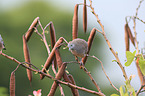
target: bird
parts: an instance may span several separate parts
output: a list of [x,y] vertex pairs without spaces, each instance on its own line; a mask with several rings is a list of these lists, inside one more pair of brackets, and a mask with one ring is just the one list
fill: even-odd
[[69,52],[70,50],[72,54],[78,57],[82,58],[86,56],[88,51],[88,43],[83,39],[77,38],[73,40],[68,43]]
[[2,52],[2,50],[6,50],[3,40],[1,36],[1,33],[0,35],[0,55]]

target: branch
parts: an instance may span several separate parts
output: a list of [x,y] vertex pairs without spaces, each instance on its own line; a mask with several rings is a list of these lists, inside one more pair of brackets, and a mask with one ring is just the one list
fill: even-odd
[[[58,72],[55,77],[57,80],[60,80],[62,77],[65,71],[65,69],[67,64],[68,63],[64,62],[61,67],[62,68],[59,68]],[[54,96],[56,90],[58,85],[58,82],[54,81],[54,83],[53,83],[49,93],[48,96]]]
[[[104,67],[103,67],[103,64],[102,61],[99,60],[98,58],[94,56],[90,56],[90,57],[94,58],[99,61],[102,67],[102,69],[105,75],[109,81],[112,87],[119,92],[119,90],[113,84],[111,81],[109,77],[105,71]],[[89,55],[88,55],[89,56]]]
[[81,61],[82,65],[81,68],[83,68],[83,70],[87,73],[91,80],[94,84],[99,92],[101,92],[101,89],[100,88],[92,76],[90,72],[88,72],[88,71],[85,67],[83,63]]
[[117,61],[117,63],[121,69],[123,73],[123,75],[126,81],[127,79],[128,81],[128,78],[124,68],[121,63],[117,54],[112,47],[109,41],[106,36],[106,34],[104,30],[104,27],[101,22],[98,16],[95,12],[93,7],[92,6],[92,2],[93,1],[89,0],[90,2],[90,7],[92,11],[92,12],[95,16],[97,20],[97,21],[101,27],[102,29],[102,36],[103,34],[105,41],[106,39],[106,42],[108,45],[110,49],[110,50],[115,57]]
[[[37,73],[42,74],[45,76],[57,82],[61,83],[61,84],[69,86],[70,87],[77,89],[88,92],[89,93],[95,94],[100,96],[106,96],[103,93],[90,90],[83,87],[80,87],[67,82],[64,82],[64,81],[58,80],[52,76],[41,71],[41,70],[38,69],[37,67],[35,66],[36,69],[31,68],[25,65],[26,65],[18,61],[17,59],[14,58],[3,53],[1,55],[21,65],[23,67],[26,68],[34,72],[37,72]],[[30,64],[34,66],[33,64]],[[36,70],[37,69],[37,70]]]
[[136,96],[140,95],[138,94],[142,92],[141,91],[145,86],[145,85],[142,85],[138,91],[137,90]]
[[[43,32],[41,37],[42,37],[44,43],[47,49],[48,55],[50,54],[50,50],[48,45],[47,42],[45,34],[45,30],[47,26],[44,28],[42,26],[40,20],[38,20],[38,22]],[[51,22],[47,24],[48,26]],[[36,31],[38,31],[37,29]]]
[[[136,48],[137,52],[137,56],[139,53],[139,51],[137,38],[136,25],[136,20],[138,13],[139,7],[140,9],[141,3],[145,0],[141,0],[139,3],[138,7],[136,8],[136,12],[134,17],[133,20],[134,25],[133,26],[135,37],[134,36]],[[136,61],[136,65],[138,73],[141,83],[141,85],[145,85],[145,80],[143,75],[139,66],[139,57],[137,57]],[[144,88],[145,90],[145,87]]]

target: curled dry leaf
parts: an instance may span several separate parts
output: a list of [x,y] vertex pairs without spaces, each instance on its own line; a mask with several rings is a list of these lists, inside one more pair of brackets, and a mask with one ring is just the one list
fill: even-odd
[[72,33],[73,39],[76,39],[78,36],[78,4],[76,4],[74,10],[74,14],[72,22]]
[[34,27],[36,27],[39,19],[39,17],[35,18],[35,19],[32,23],[28,30],[25,34],[26,42],[27,40],[27,43],[30,38],[34,30]]
[[126,51],[129,51],[129,37],[127,25],[126,23],[124,29],[125,27],[125,39]]
[[10,96],[15,96],[15,74],[14,70],[11,74],[10,81]]
[[[23,34],[23,50],[25,61],[26,62],[30,63],[30,59],[29,48],[28,48],[25,36]],[[27,76],[30,82],[32,81],[32,71],[31,71],[28,69],[26,69],[27,73]],[[31,65],[27,64],[27,66],[31,67]]]
[[83,29],[86,34],[87,26],[87,13],[86,0],[84,0],[83,13]]

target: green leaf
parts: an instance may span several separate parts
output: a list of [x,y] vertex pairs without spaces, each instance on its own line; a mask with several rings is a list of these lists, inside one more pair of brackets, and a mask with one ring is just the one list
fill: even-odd
[[129,96],[127,90],[125,90],[125,94],[121,85],[120,90],[120,96]]
[[145,77],[145,60],[143,59],[139,59],[139,66],[141,70],[141,71]]
[[124,92],[122,86],[120,88],[120,95],[123,96],[124,96]]
[[134,88],[129,84],[127,84],[126,87],[128,91],[129,92],[133,92],[134,90]]
[[133,77],[133,75],[131,75],[128,80],[125,81],[126,84],[125,87],[126,92],[129,92],[133,94],[130,96],[135,96],[135,92],[134,88],[130,85],[130,83]]
[[136,93],[134,89],[132,95],[135,96],[136,96]]
[[117,60],[112,60],[112,62],[117,62]]
[[111,96],[120,96],[117,94],[111,94]]
[[133,61],[133,60],[135,56],[136,51],[136,49],[133,53],[129,51],[126,51],[127,63],[126,61],[125,66],[130,66]]

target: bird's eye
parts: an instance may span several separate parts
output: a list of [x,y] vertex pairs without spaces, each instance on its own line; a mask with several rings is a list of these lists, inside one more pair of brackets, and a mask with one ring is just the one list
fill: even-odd
[[70,46],[72,47],[74,45],[71,44]]

